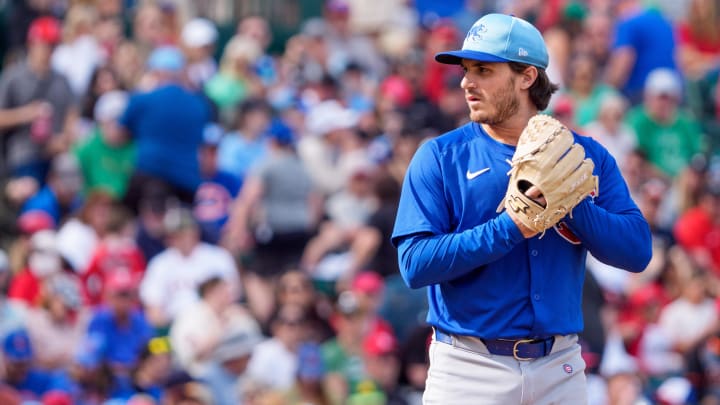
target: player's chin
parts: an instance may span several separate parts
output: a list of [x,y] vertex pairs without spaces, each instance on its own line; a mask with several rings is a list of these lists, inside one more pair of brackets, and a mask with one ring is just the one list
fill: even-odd
[[469,117],[471,121],[478,123],[490,123],[494,122],[492,113],[491,115],[485,110],[477,110],[471,109],[469,113]]

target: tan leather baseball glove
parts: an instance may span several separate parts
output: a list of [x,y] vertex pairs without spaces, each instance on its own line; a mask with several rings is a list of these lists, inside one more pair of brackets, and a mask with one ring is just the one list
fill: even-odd
[[[510,163],[512,167],[508,173],[510,177],[508,188],[505,196],[498,208],[499,213],[503,208],[513,211],[521,222],[529,228],[542,233],[565,217],[578,204],[592,192],[598,190],[598,177],[593,175],[594,163],[589,158],[585,158],[585,149],[579,144],[574,143],[574,137],[570,130],[557,120],[547,115],[538,114],[532,117],[520,136],[515,153]],[[532,198],[525,194],[533,186],[540,190],[541,198]]]

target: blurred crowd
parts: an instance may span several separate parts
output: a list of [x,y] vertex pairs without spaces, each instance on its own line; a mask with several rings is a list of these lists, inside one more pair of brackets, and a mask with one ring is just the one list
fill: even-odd
[[[396,252],[389,241],[404,173],[419,144],[468,121],[459,67],[434,63],[435,52],[458,48],[471,23],[487,12],[508,12],[535,23],[549,46],[551,79],[562,86],[547,111],[581,134],[595,138],[612,153],[653,233],[654,256],[646,271],[634,275],[608,266],[589,255],[584,295],[585,330],[581,334],[591,404],[720,404],[720,0],[443,0],[325,0],[304,16],[288,40],[275,41],[278,26],[298,18],[306,2],[271,0],[272,12],[252,11],[252,1],[210,0],[0,0],[2,67],[0,79],[0,404],[182,404],[186,405],[285,404],[419,404],[427,372],[430,329],[425,323],[426,291],[408,289],[399,275]],[[554,229],[574,244],[572,233]]]

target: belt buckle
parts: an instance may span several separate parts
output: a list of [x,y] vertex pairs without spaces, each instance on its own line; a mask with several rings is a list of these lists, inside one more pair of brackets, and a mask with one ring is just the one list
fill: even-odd
[[514,342],[512,352],[515,359],[519,361],[526,361],[533,360],[533,358],[531,357],[522,357],[518,356],[518,347],[520,344],[531,343],[535,340],[533,339],[521,339]]

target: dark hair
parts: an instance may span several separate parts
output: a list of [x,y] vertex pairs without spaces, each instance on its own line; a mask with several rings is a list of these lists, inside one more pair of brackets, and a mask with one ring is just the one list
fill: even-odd
[[[559,89],[558,85],[551,82],[545,70],[537,67],[538,75],[535,81],[529,89],[530,99],[539,111],[545,110],[547,107],[553,93]],[[507,62],[512,71],[519,74],[525,71],[525,70],[532,65],[516,62]]]
[[202,282],[198,287],[198,294],[201,298],[205,298],[207,294],[211,291],[217,286],[223,283],[224,280],[218,276],[214,276]]

